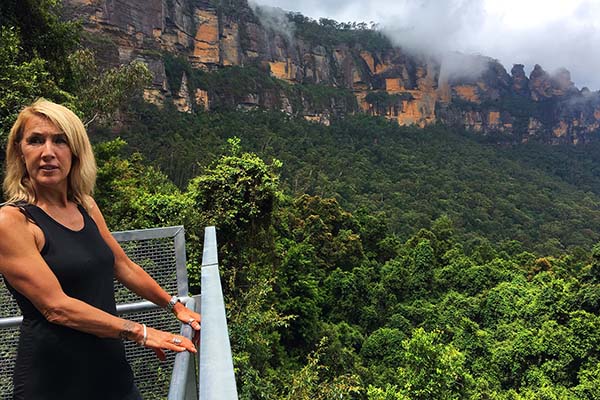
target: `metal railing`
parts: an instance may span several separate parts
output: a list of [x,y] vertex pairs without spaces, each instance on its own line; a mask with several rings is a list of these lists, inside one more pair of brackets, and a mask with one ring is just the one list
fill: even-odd
[[202,267],[201,271],[202,311],[201,347],[199,373],[199,400],[234,400],[238,399],[229,339],[223,295],[220,278],[217,251],[216,231],[214,227],[206,227],[205,232]]
[[[201,306],[202,322],[199,357],[186,352],[177,354],[175,361],[168,400],[238,400],[237,391],[227,326],[223,296],[218,265],[216,231],[214,227],[206,227],[205,232],[201,274],[201,296],[196,296],[187,303],[189,308]],[[189,338],[192,334],[191,328],[187,326],[182,326],[181,334]]]

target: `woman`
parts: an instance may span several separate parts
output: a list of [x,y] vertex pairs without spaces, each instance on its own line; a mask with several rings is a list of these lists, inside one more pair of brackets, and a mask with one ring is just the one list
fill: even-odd
[[76,115],[65,107],[40,99],[20,113],[9,134],[6,157],[6,175],[3,186],[8,203],[0,209],[0,270],[23,315],[14,376],[14,399],[50,399],[140,399],[130,367],[126,361],[122,340],[127,339],[154,350],[160,358],[164,360],[164,350],[197,352],[193,343],[186,338],[117,317],[113,284],[114,277],[140,296],[172,311],[179,320],[190,325],[196,330],[200,330],[200,315],[189,310],[167,293],[139,266],[130,260],[110,233],[102,214],[91,195],[96,175],[96,167],[90,143],[82,123]]

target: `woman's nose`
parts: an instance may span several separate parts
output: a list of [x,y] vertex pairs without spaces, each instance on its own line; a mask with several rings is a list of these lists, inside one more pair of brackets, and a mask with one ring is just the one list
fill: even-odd
[[52,158],[55,156],[54,147],[54,143],[50,140],[46,140],[43,147],[42,157],[45,158]]

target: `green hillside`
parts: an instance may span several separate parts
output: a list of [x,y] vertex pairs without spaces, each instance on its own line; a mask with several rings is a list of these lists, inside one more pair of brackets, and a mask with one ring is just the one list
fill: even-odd
[[595,145],[586,147],[535,145],[506,147],[489,144],[482,138],[439,126],[422,129],[398,126],[381,119],[357,117],[338,120],[328,127],[288,117],[280,113],[257,111],[183,115],[147,106],[129,130],[119,133],[131,146],[156,163],[182,187],[200,167],[190,169],[189,165],[206,165],[222,147],[228,137],[238,136],[245,150],[253,151],[265,159],[277,158],[282,161],[281,177],[284,190],[291,195],[308,194],[336,198],[343,207],[353,212],[358,210],[383,213],[390,231],[404,240],[422,228],[429,228],[434,220],[441,216],[449,217],[462,238],[467,241],[473,236],[483,236],[495,243],[516,239],[527,248],[547,254],[557,254],[573,246],[589,247],[597,242],[600,224],[599,203],[600,178]]

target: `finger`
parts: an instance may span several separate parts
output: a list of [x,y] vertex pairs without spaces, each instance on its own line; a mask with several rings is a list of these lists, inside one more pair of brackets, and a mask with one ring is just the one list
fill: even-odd
[[187,339],[180,345],[182,346],[188,351],[193,353],[197,353],[197,350],[193,343],[189,340]]
[[157,348],[153,348],[153,350],[158,358],[160,359],[158,360],[165,361],[166,359],[166,355],[162,349]]
[[189,325],[196,331],[198,331],[202,328],[201,327],[200,323],[196,320],[190,320],[190,321]]
[[190,340],[184,337],[180,336],[174,336],[169,343],[169,348],[174,351],[180,352],[186,350],[195,353],[198,351]]
[[201,320],[201,314],[194,312],[188,309],[187,309],[185,314],[180,316],[178,314],[178,319],[179,317],[182,321],[187,323],[190,320],[188,319],[193,319],[199,322],[200,324]]
[[201,329],[200,318],[200,314],[191,312],[185,316],[182,315],[178,316],[181,322],[190,325],[193,329],[197,331]]

